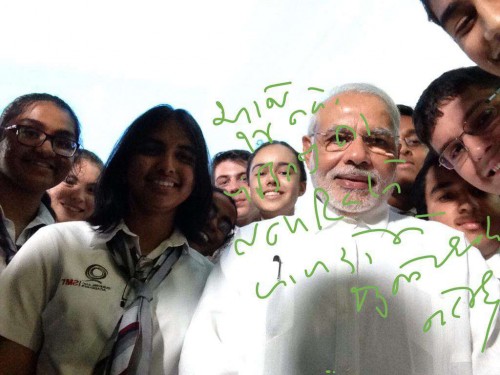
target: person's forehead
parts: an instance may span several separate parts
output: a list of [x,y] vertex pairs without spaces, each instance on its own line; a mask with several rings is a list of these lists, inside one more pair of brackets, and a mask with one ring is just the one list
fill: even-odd
[[415,134],[415,128],[411,117],[409,116],[403,115],[405,116],[401,116],[401,118],[399,132],[400,137],[405,137],[412,134]]
[[430,197],[429,196],[439,190],[452,189],[457,189],[463,191],[468,188],[469,184],[465,181],[453,170],[448,170],[442,167],[434,166],[428,170],[426,177],[426,196]]
[[75,136],[75,125],[68,112],[49,101],[40,101],[31,104],[13,121],[23,125],[31,125],[51,134],[64,133]]
[[354,128],[360,126],[365,129],[367,123],[370,128],[391,128],[389,115],[385,103],[378,97],[372,94],[352,92],[347,92],[331,98],[322,104],[325,106],[318,112],[317,121],[318,126],[317,131],[325,131],[336,125],[348,125]]
[[471,86],[460,95],[450,100],[443,100],[438,108],[443,115],[437,118],[435,126],[432,131],[430,139],[433,146],[437,152],[441,152],[441,147],[451,139],[457,137],[463,130],[464,123],[469,113],[476,107],[487,99],[492,93],[494,89],[490,88],[479,88],[475,86]]
[[235,161],[231,160],[225,160],[216,165],[214,170],[214,174],[215,178],[223,175],[226,176],[232,176],[243,173],[246,173],[246,167],[247,163],[242,160]]
[[295,161],[295,156],[291,150],[287,147],[283,145],[275,144],[277,145],[271,145],[266,147],[257,153],[253,160],[253,165],[260,163],[266,163],[271,161],[275,163],[280,162],[284,162],[286,163]]

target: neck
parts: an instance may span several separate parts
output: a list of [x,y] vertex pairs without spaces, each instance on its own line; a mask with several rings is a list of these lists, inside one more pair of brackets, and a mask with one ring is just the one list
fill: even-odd
[[1,206],[5,216],[14,223],[16,236],[18,236],[34,218],[38,212],[44,192],[33,192],[22,189],[17,185],[15,186],[10,183],[7,179],[0,175],[0,206]]
[[401,192],[400,194],[395,188],[392,194],[388,201],[389,205],[394,207],[400,210],[405,212],[410,210],[414,207],[411,195],[412,185],[410,184],[400,184]]
[[173,214],[166,218],[165,214],[152,215],[145,215],[134,213],[125,218],[125,222],[130,230],[134,233],[139,236],[139,243],[142,255],[147,255],[166,239],[170,237],[174,229],[174,214]]

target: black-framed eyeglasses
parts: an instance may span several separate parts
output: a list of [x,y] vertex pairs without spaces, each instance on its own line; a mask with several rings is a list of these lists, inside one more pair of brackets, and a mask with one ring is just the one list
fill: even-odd
[[497,88],[488,98],[475,107],[463,122],[463,130],[460,135],[447,144],[439,156],[439,164],[447,169],[451,170],[460,165],[465,161],[469,153],[469,150],[462,139],[465,134],[477,136],[480,135],[482,136],[492,134],[496,127],[496,121],[499,117],[500,97],[500,88]]
[[12,124],[4,129],[7,130],[15,130],[17,141],[25,146],[38,147],[42,145],[47,139],[50,140],[54,153],[61,156],[69,158],[73,156],[80,145],[75,141],[69,138],[62,136],[57,136],[50,135],[40,130],[30,126]]
[[321,146],[328,152],[337,152],[346,150],[356,138],[359,135],[362,139],[364,144],[368,149],[370,151],[374,153],[389,156],[395,156],[395,147],[396,145],[394,136],[390,130],[386,129],[375,129],[371,130],[370,134],[358,134],[350,127],[345,125],[341,125],[332,128],[324,132],[315,132],[311,135],[317,138],[317,143]]

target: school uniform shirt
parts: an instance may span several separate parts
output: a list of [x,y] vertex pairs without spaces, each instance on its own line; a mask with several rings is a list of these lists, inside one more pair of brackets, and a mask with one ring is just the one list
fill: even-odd
[[493,272],[496,278],[500,279],[500,248],[499,251],[492,256],[488,259],[486,261],[489,267]]
[[[15,242],[16,247],[15,252],[39,229],[47,225],[55,223],[55,219],[51,214],[48,208],[42,203],[40,206],[34,219],[25,227],[16,240],[15,226],[13,222],[4,216],[3,211],[0,212],[0,217],[3,218],[3,222],[12,241]],[[6,252],[2,249],[0,249],[0,274],[6,266]]]
[[[437,222],[429,222],[397,214],[385,206],[356,220],[338,217],[330,211],[311,222],[296,217],[279,217],[242,228],[230,251],[224,253],[211,274],[186,336],[180,362],[180,375],[242,374],[249,375],[358,374],[453,375],[500,374],[500,324],[498,310],[500,287],[498,280],[490,277],[486,263],[477,249],[468,246],[462,233]],[[472,304],[472,293],[466,287],[478,293]],[[484,303],[485,295],[491,304]]]
[[[40,229],[26,244],[0,276],[0,335],[38,353],[37,374],[90,374],[98,360],[123,311],[120,303],[128,280],[118,268],[106,244],[120,229],[132,237],[135,242],[139,240],[123,223],[110,234],[97,233],[87,222],[67,222]],[[196,251],[186,247],[170,273],[153,293],[152,307],[153,313],[153,348],[151,364],[151,374],[177,374],[180,352],[185,334],[211,268],[212,264]],[[155,259],[169,246],[179,246],[187,243],[185,237],[176,229],[173,234],[147,256]]]

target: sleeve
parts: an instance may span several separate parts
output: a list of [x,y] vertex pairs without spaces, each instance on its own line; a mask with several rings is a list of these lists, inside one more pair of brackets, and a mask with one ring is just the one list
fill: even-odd
[[500,374],[500,315],[499,311],[500,299],[500,281],[492,273],[479,251],[468,251],[469,271],[469,286],[473,292],[469,302],[470,310],[470,319],[472,343],[473,374]]
[[223,264],[225,257],[215,266],[209,277],[204,291],[187,332],[182,350],[179,369],[179,374],[188,375],[203,374],[207,375],[216,374],[238,374],[239,355],[236,331],[238,314],[237,308],[238,304],[238,293],[231,285],[223,271]]
[[42,315],[46,306],[56,289],[59,278],[55,275],[60,269],[58,251],[52,236],[51,228],[43,228],[30,238],[0,275],[0,335],[8,339],[26,347],[36,352],[40,349],[43,337],[42,322]]

